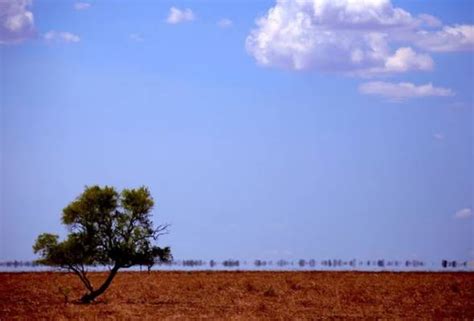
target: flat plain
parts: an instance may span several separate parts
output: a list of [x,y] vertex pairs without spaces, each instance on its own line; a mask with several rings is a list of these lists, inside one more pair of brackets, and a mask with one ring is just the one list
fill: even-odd
[[[474,273],[382,272],[231,272],[154,272],[120,272],[106,293],[91,304],[86,305],[76,302],[83,292],[82,285],[75,275],[69,273],[47,272],[19,273],[0,273],[0,320],[186,320],[190,319],[207,320],[301,320],[366,318],[375,319],[474,319]],[[105,273],[94,272],[90,276],[96,285],[105,277]]]

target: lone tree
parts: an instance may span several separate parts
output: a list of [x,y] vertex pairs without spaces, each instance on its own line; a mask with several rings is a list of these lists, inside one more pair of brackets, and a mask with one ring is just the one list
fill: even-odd
[[[150,212],[155,204],[146,186],[136,189],[124,189],[120,194],[112,187],[105,187],[94,186],[86,187],[83,193],[63,210],[62,221],[67,227],[69,234],[64,241],[58,242],[59,236],[46,233],[39,235],[33,248],[34,252],[39,254],[41,258],[37,262],[44,265],[60,267],[73,272],[79,277],[87,290],[80,300],[85,303],[89,303],[104,292],[109,286],[120,268],[126,268],[136,265],[145,265],[150,268],[155,262],[155,258],[161,261],[170,261],[171,255],[169,247],[161,248],[152,244],[161,235],[166,233],[168,225],[161,225],[154,229]],[[88,276],[87,266],[109,266],[109,273],[102,285],[95,289]]]

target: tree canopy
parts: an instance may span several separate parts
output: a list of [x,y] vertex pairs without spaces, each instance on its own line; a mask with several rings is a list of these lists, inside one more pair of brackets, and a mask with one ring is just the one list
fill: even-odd
[[[67,269],[75,273],[81,280],[88,292],[81,298],[83,302],[90,302],[107,289],[119,269],[139,265],[153,266],[155,260],[166,261],[171,259],[170,247],[161,248],[153,244],[159,236],[167,232],[167,225],[160,225],[154,229],[151,217],[151,211],[154,205],[154,201],[146,187],[142,187],[135,189],[124,189],[120,194],[112,187],[91,186],[85,188],[83,193],[63,209],[62,222],[66,226],[69,233],[61,243],[58,235],[46,233],[39,235],[33,247],[34,252],[39,254],[40,258],[37,262],[44,265],[55,266]],[[103,284],[96,290],[87,276],[87,267],[96,265],[110,266],[110,272]]]

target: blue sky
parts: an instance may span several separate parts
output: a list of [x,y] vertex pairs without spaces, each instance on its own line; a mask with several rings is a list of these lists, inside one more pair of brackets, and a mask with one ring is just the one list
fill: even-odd
[[67,233],[59,222],[62,209],[83,191],[84,185],[112,185],[120,188],[148,185],[156,201],[154,215],[156,223],[171,223],[171,232],[160,241],[171,246],[176,258],[224,259],[229,258],[365,258],[473,259],[473,95],[474,5],[469,1],[396,1],[378,0],[304,1],[89,1],[8,0],[1,2],[0,30],[1,120],[0,260],[34,258],[31,247],[38,234],[45,232]]

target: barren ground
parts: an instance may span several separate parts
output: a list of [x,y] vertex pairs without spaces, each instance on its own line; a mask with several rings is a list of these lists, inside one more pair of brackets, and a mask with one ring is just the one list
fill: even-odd
[[[77,277],[68,273],[33,273],[0,273],[0,320],[64,320],[68,319],[81,320],[176,320],[184,319],[251,320],[270,319],[274,320],[352,318],[413,319],[474,319],[474,273],[391,273],[331,272],[122,272],[118,274],[108,291],[93,304],[85,305],[74,302],[84,291]],[[104,277],[105,273],[90,273],[95,285]]]

